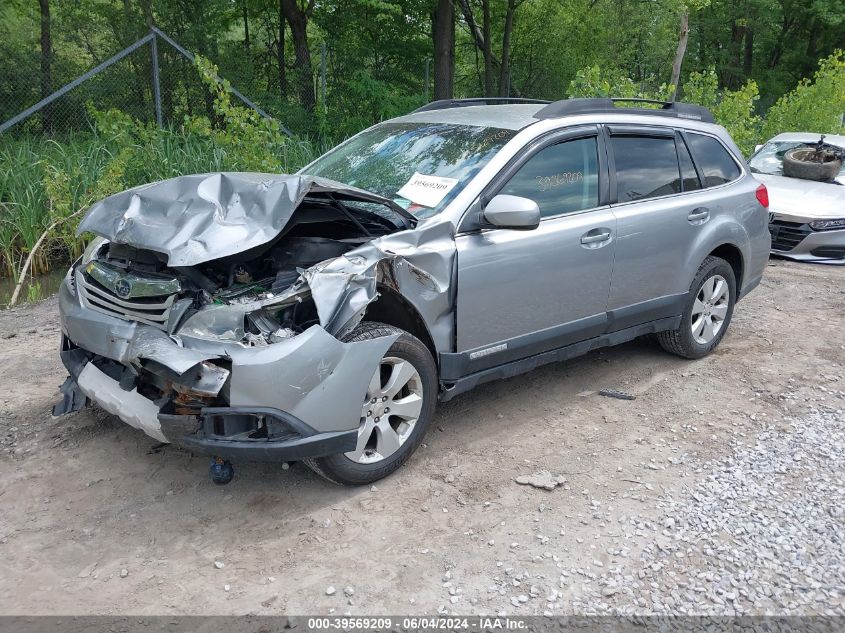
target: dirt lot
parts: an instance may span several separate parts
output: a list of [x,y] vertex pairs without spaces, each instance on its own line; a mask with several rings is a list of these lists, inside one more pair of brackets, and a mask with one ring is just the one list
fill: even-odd
[[[845,438],[845,269],[773,261],[760,288],[739,305],[729,334],[715,355],[689,363],[664,353],[652,340],[642,340],[482,387],[441,407],[425,444],[400,472],[375,486],[353,489],[332,486],[300,465],[236,464],[236,478],[229,486],[216,487],[207,478],[207,461],[174,448],[155,449],[152,439],[97,410],[51,420],[49,412],[65,373],[56,354],[59,333],[55,300],[0,314],[0,607],[5,614],[101,614],[450,613],[716,612],[845,613],[845,514]],[[514,478],[541,470],[566,477],[566,483],[551,492],[517,484]],[[594,393],[607,386],[636,394],[634,401],[611,399]]]

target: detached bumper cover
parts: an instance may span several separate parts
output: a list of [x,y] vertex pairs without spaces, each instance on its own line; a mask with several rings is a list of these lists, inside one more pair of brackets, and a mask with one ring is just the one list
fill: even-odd
[[162,432],[158,417],[159,409],[153,402],[141,395],[135,390],[125,391],[121,388],[119,383],[89,362],[84,367],[77,379],[78,388],[108,412],[119,417],[129,425],[141,430],[149,436],[162,442],[168,441]]
[[96,402],[105,410],[160,442],[172,443],[197,454],[217,455],[231,460],[264,461],[276,462],[297,460],[346,452],[354,449],[357,441],[357,427],[349,430],[320,433],[291,414],[268,407],[219,407],[202,409],[200,416],[171,415],[161,413],[156,404],[133,389],[129,392],[123,388],[119,380],[109,375],[115,367],[115,363],[104,365],[105,371],[87,359],[85,351],[77,349],[62,353],[62,357],[72,374],[63,385],[66,403],[68,398],[79,405],[60,410],[63,403],[58,404],[54,415],[82,408],[89,399]]

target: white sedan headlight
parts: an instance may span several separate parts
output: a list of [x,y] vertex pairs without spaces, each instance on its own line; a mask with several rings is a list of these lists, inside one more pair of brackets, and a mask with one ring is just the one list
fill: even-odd
[[845,218],[840,219],[816,220],[810,222],[809,224],[811,228],[818,231],[838,229],[841,229],[845,228]]

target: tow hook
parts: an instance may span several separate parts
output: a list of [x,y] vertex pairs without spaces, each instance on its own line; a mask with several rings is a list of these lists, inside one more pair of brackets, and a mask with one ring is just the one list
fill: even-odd
[[234,469],[231,462],[218,456],[213,456],[209,470],[210,477],[215,484],[220,485],[224,485],[230,483],[234,476]]

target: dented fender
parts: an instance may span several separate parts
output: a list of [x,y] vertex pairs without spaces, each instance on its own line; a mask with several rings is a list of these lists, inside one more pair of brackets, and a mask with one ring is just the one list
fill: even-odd
[[437,349],[449,350],[454,332],[453,306],[454,302],[453,272],[456,260],[456,249],[452,230],[449,225],[435,224],[427,228],[419,227],[414,231],[408,231],[379,238],[332,260],[318,264],[302,272],[302,276],[309,287],[318,312],[320,322],[329,333],[339,337],[352,330],[363,318],[370,303],[378,299],[378,286],[391,287],[401,294],[419,313],[430,329],[430,333]]
[[265,347],[234,349],[230,351],[232,366],[228,395],[231,406],[269,406],[288,412],[320,432],[341,431],[358,428],[361,410],[371,378],[398,335],[347,343],[339,341],[320,326],[314,325],[301,334]]

